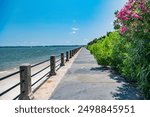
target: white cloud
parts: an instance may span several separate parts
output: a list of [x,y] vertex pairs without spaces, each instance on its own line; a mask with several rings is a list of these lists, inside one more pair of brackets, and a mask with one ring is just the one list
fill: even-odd
[[78,31],[79,29],[75,27],[72,27],[73,32],[74,31]]
[[75,27],[72,27],[71,29],[71,31],[72,29],[71,34],[76,34],[79,29]]
[[76,31],[73,31],[70,33],[75,34],[76,34]]

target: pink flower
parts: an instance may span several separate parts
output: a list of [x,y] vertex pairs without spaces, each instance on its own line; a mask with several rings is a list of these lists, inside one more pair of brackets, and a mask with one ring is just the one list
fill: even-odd
[[135,13],[133,13],[132,16],[133,18],[138,19],[141,17]]
[[127,14],[130,15],[131,15],[132,12],[131,11],[127,11]]
[[132,3],[128,2],[125,7],[126,9],[126,10],[131,8],[131,4]]
[[131,12],[130,10],[129,12],[128,14],[126,9],[127,8],[123,8],[123,10],[122,8],[120,12],[118,12],[117,17],[118,19],[125,20],[125,21],[129,20],[130,15],[127,15],[132,13]]
[[140,3],[139,6],[140,9],[145,11],[146,9],[146,7],[144,3]]
[[125,17],[124,20],[127,21],[130,19],[127,17]]
[[130,3],[134,2],[132,1],[134,0],[129,0]]
[[121,30],[120,28],[120,33],[123,34],[128,30],[126,26],[122,26]]

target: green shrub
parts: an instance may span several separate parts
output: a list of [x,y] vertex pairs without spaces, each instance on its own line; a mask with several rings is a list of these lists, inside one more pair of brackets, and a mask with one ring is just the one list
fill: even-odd
[[111,33],[107,36],[101,40],[97,41],[98,42],[88,46],[87,47],[97,60],[98,64],[108,66],[108,65],[111,66],[117,70],[121,74],[125,77],[125,79],[136,84],[141,90],[143,93],[146,99],[150,99],[150,44],[149,42],[142,39],[140,41],[140,39],[133,42],[134,41],[127,41],[126,37],[121,36],[118,31],[116,31]]
[[109,33],[109,36],[107,36],[103,39],[96,42],[98,43],[94,43],[93,45],[88,46],[88,48],[95,57],[98,63],[98,64],[105,65],[112,65],[113,58],[112,57],[113,50],[115,46],[115,43],[116,45],[119,41],[120,36],[118,32],[117,31],[115,32]]
[[115,13],[117,19],[114,22],[114,28],[119,31],[116,31],[111,33],[107,33],[107,36],[105,37],[101,40],[96,40],[96,42],[88,46],[88,48],[95,57],[98,63],[98,64],[105,65],[109,65],[117,69],[128,81],[132,81],[134,83],[140,88],[144,95],[145,99],[150,99],[150,32],[150,1],[146,0],[138,1],[131,1],[129,0],[123,8]]

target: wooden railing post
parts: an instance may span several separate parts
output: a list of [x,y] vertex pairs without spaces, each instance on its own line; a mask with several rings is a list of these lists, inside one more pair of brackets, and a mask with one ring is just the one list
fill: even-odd
[[74,48],[72,51],[72,56],[74,56]]
[[64,66],[65,65],[64,62],[64,53],[61,53],[61,64],[59,65]]
[[55,56],[51,56],[50,59],[50,69],[51,67],[50,72],[51,77],[52,75],[56,75],[55,65],[56,67],[55,62]]
[[73,57],[75,54],[75,48],[73,51]]
[[73,56],[73,50],[71,50],[72,58]]
[[66,55],[66,62],[69,61],[69,52],[67,50]]
[[72,59],[72,54],[71,53],[72,53],[70,49],[70,59],[71,57]]
[[25,64],[20,66],[20,72],[21,70],[20,75],[20,83],[21,81],[20,88],[20,94],[21,94],[19,98],[19,100],[30,100],[34,98],[33,95],[32,91],[31,90],[31,65],[29,64]]
[[71,50],[71,55],[73,58],[73,50]]

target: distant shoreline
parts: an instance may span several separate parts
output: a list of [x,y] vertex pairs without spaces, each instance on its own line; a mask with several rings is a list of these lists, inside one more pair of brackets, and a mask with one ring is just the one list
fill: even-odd
[[36,47],[72,47],[81,46],[85,46],[83,45],[41,45],[39,46],[0,46],[0,48],[23,48]]

